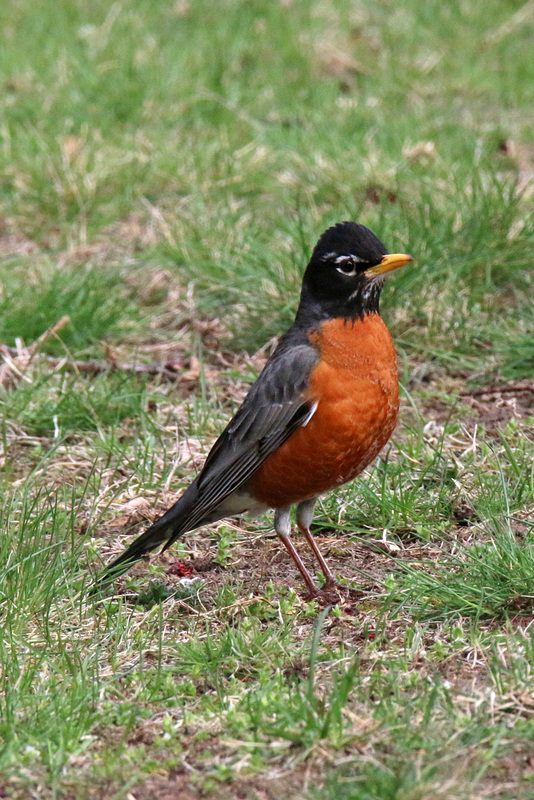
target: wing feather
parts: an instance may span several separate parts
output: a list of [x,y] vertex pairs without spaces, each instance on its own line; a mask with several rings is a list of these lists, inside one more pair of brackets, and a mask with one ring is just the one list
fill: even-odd
[[199,475],[177,502],[137,539],[109,566],[98,584],[99,589],[126,570],[137,560],[163,544],[166,550],[181,534],[224,516],[217,510],[232,493],[245,485],[270,454],[283,444],[298,427],[307,423],[317,404],[308,395],[309,377],[318,360],[317,352],[308,341],[296,344],[284,337],[234,417],[213,446]]
[[314,404],[307,391],[310,374],[318,359],[316,350],[308,343],[282,352],[268,363],[237,413],[214,445],[196,482],[198,494],[197,504],[198,510],[204,507],[211,512],[216,505],[249,480],[270,454],[280,446],[305,421]]

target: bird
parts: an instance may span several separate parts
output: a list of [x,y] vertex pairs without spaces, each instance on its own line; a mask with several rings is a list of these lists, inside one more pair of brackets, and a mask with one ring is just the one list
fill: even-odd
[[[340,586],[310,531],[317,497],[354,479],[374,460],[390,438],[398,420],[399,390],[396,354],[392,338],[379,313],[379,299],[386,274],[414,260],[405,253],[390,254],[382,242],[367,227],[349,220],[330,226],[318,239],[304,272],[299,304],[294,322],[280,340],[241,405],[211,449],[200,472],[177,501],[107,567],[97,584],[101,589],[130,568],[132,564],[160,546],[166,551],[182,534],[225,518],[274,510],[274,529],[302,576],[309,599],[339,600]],[[296,505],[296,524],[315,557],[324,577],[323,586],[318,586],[291,540],[291,508]]]

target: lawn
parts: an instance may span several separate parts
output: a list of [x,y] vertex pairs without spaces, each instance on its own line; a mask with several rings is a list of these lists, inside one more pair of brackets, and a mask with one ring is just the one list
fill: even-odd
[[[0,514],[2,535],[0,553],[0,796],[20,800],[223,800],[461,800],[534,798],[534,304],[533,2],[458,0],[224,0],[4,1],[0,6]],[[102,597],[88,592],[100,570],[186,487],[295,312],[302,273],[317,237],[330,223],[352,218],[370,227],[392,252],[411,252],[415,263],[396,272],[383,291],[382,314],[396,342],[402,386],[401,419],[390,445],[360,479],[321,500],[314,527],[318,542],[342,581],[362,592],[362,599],[326,609],[304,600],[300,578],[273,534],[271,517],[225,521],[187,535],[164,555],[138,565]]]

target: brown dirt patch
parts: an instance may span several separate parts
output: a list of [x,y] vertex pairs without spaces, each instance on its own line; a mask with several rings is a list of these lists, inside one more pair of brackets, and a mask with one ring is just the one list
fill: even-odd
[[[114,590],[130,599],[134,604],[158,601],[151,588],[155,583],[164,583],[166,592],[172,593],[173,599],[181,604],[184,614],[210,613],[216,605],[216,599],[223,587],[231,586],[238,597],[234,613],[265,598],[269,585],[274,586],[273,615],[277,607],[277,597],[286,595],[288,589],[294,589],[304,606],[307,602],[305,588],[297,569],[274,533],[256,531],[248,519],[242,528],[236,521],[226,521],[221,525],[234,528],[236,537],[231,545],[229,558],[224,566],[217,562],[217,538],[205,527],[181,537],[182,552],[178,557],[173,550],[151,556],[150,561],[163,567],[163,574],[154,580],[147,573],[147,561],[142,560],[132,567],[130,573],[138,577],[139,598],[126,588],[128,578],[118,578]],[[360,641],[363,628],[374,630],[373,620],[376,609],[376,598],[383,590],[383,582],[398,560],[438,559],[449,546],[445,541],[440,545],[422,544],[417,538],[390,549],[377,539],[362,540],[346,533],[329,531],[314,534],[315,540],[337,578],[348,583],[354,591],[341,591],[339,605],[344,615],[331,620],[328,626],[335,641]],[[293,541],[311,574],[315,575],[318,567],[301,534],[293,533]],[[191,580],[197,578],[196,595],[178,599]],[[114,555],[132,539],[114,539],[110,544]]]
[[474,422],[483,423],[487,429],[495,429],[507,424],[512,419],[524,419],[534,415],[534,381],[522,380],[499,385],[492,385],[460,393],[462,401],[469,406],[475,413]]
[[157,777],[148,779],[144,784],[134,788],[127,796],[128,800],[196,800],[200,797],[208,799],[215,796],[211,794],[197,793],[194,794],[188,790],[183,788],[184,780],[184,776],[178,774],[167,778]]
[[[303,800],[302,790],[305,785],[311,783],[311,767],[303,765],[298,765],[282,778],[264,778],[240,776],[229,783],[221,783],[220,787],[208,790],[204,787],[196,789],[190,784],[190,774],[183,769],[171,770],[168,777],[158,777],[150,778],[144,783],[133,788],[128,796],[128,800],[201,800],[270,800]],[[319,775],[315,775],[313,781],[315,786],[320,779]]]
[[0,217],[0,257],[6,257],[28,255],[38,252],[39,249],[36,243],[26,237],[17,227],[15,220],[2,217]]
[[[483,425],[488,432],[494,432],[506,426],[512,419],[521,420],[534,416],[534,381],[521,380],[500,384],[493,384],[458,392],[460,401],[455,407],[454,400],[433,395],[424,398],[422,402],[422,412],[425,419],[433,420],[442,424],[452,420],[460,420],[469,428],[475,425]],[[458,391],[458,387],[448,387],[449,392]],[[466,406],[469,410],[466,416]]]

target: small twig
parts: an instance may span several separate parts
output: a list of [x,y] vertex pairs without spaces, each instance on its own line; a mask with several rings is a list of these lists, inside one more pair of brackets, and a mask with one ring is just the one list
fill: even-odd
[[[6,385],[10,382],[15,383],[16,379],[29,381],[29,380],[18,367],[16,362],[18,358],[12,359],[11,354],[5,347],[0,347],[0,355],[2,356],[4,363],[0,365],[0,385]],[[11,348],[11,350],[17,352],[17,348]]]
[[486,46],[495,45],[508,35],[514,32],[517,28],[529,23],[534,15],[534,0],[530,0],[523,4],[520,9],[513,14],[509,19],[485,36],[484,43]]
[[9,347],[0,343],[0,353],[4,362],[0,367],[0,385],[16,384],[17,380],[25,380],[31,382],[24,374],[27,370],[41,345],[54,335],[71,321],[68,316],[64,316],[57,322],[49,328],[36,340],[29,347],[25,347],[21,339],[16,340],[16,347]]
[[31,360],[41,345],[54,335],[66,325],[71,322],[70,317],[66,315],[54,324],[54,325],[49,328],[42,334],[38,338],[35,342],[27,348]]
[[[89,361],[71,360],[41,354],[40,358],[44,360],[52,367],[60,369],[69,369],[88,374],[98,374],[116,372],[132,372],[136,374],[144,374],[152,376],[160,375],[171,381],[178,381],[182,376],[180,370],[183,365],[168,363],[163,364],[153,363],[136,363],[93,360]],[[2,348],[6,354],[13,355],[18,354],[17,348],[4,346]]]
[[161,376],[172,382],[180,380],[182,376],[179,371],[179,367],[168,363],[164,364],[150,363],[145,364],[98,361],[66,361],[63,359],[54,359],[47,356],[46,361],[53,366],[57,366],[61,368],[74,369],[80,373],[91,374],[96,374],[120,372],[128,372],[136,374],[143,374],[151,376]]
[[485,395],[524,392],[530,392],[534,393],[534,381],[527,381],[522,381],[510,383],[499,386],[488,387],[469,391],[468,390],[460,392],[460,396],[465,397],[475,397]]
[[[59,370],[68,369],[87,374],[98,374],[116,372],[122,372],[155,376],[159,375],[169,381],[179,381],[183,376],[182,372],[183,364],[175,364],[169,361],[163,364],[153,363],[120,363],[111,357],[107,360],[98,361],[96,360],[82,361],[61,357],[61,358],[40,354],[40,359],[44,360],[53,368]],[[6,382],[8,378],[19,380],[29,380],[23,373],[28,369],[39,349],[47,340],[56,335],[70,320],[69,316],[64,316],[42,334],[29,347],[23,347],[22,342],[15,347],[0,344],[0,353],[3,357],[4,363],[0,368],[0,384]]]

